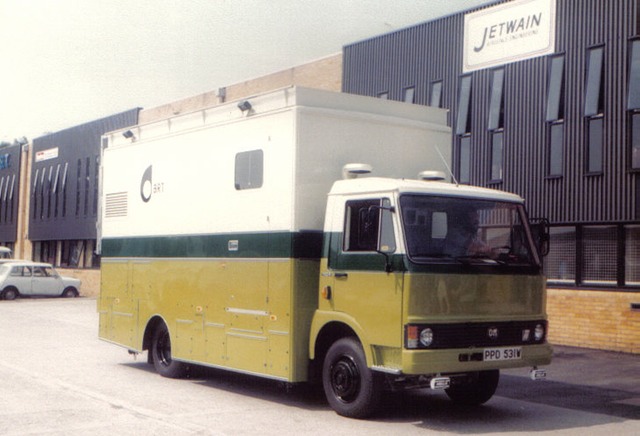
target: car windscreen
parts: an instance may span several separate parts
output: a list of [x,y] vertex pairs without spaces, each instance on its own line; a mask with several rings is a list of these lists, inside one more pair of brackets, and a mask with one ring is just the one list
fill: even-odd
[[463,263],[497,265],[537,266],[537,256],[533,250],[527,224],[525,211],[521,204],[499,201],[412,194],[405,194],[400,197],[401,215],[409,258],[416,263]]

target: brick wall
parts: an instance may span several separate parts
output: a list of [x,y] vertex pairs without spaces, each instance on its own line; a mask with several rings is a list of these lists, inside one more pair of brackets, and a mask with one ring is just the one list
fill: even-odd
[[630,292],[548,289],[547,310],[549,318],[549,341],[553,344],[617,351],[640,354],[640,310],[631,310],[631,303],[640,303],[640,293]]
[[227,86],[223,88],[225,95],[223,99],[219,94],[220,90],[211,91],[152,108],[142,110],[139,114],[139,124],[144,124],[161,120],[180,114],[186,113],[217,105],[223,102],[228,102],[248,97],[281,88],[292,86],[299,86],[340,92],[342,83],[342,52],[301,65]]

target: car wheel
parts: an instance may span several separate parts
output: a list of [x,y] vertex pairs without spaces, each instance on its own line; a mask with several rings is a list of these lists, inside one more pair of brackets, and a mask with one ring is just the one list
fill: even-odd
[[337,341],[330,347],[324,360],[322,380],[326,397],[331,407],[340,415],[348,417],[361,419],[369,416],[375,412],[381,399],[381,389],[382,383],[378,374],[367,368],[365,355],[361,345],[355,338],[347,337]]
[[153,337],[151,351],[152,354],[154,367],[159,374],[165,377],[172,378],[180,378],[184,376],[186,372],[186,366],[184,363],[173,360],[171,353],[171,341],[167,326],[163,323],[157,327]]
[[66,287],[61,296],[65,298],[74,298],[79,296],[78,290],[72,287],[68,287],[67,289]]
[[2,293],[2,299],[7,300],[12,300],[16,299],[19,295],[19,293],[17,289],[12,287],[7,287]]
[[488,371],[483,371],[471,374],[469,379],[464,383],[453,385],[449,388],[445,390],[450,399],[456,403],[467,406],[474,406],[482,404],[488,401],[494,394],[497,388],[499,380],[499,370],[492,370]]

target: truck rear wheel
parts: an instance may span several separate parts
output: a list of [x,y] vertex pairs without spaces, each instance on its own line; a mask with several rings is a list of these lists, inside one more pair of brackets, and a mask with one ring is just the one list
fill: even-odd
[[470,374],[468,382],[453,385],[447,389],[445,391],[451,400],[458,404],[470,406],[480,405],[488,401],[494,394],[497,388],[499,380],[499,370],[491,370]]
[[165,377],[172,378],[180,378],[184,376],[186,372],[186,366],[184,363],[173,360],[171,353],[171,341],[167,326],[162,322],[157,328],[153,337],[151,351],[152,354],[154,367],[159,374]]
[[330,347],[324,360],[322,375],[323,385],[326,397],[331,407],[340,415],[353,418],[366,418],[376,411],[380,401],[381,393],[381,381],[378,375],[367,367],[364,352],[361,345],[355,338],[347,337],[337,341]]

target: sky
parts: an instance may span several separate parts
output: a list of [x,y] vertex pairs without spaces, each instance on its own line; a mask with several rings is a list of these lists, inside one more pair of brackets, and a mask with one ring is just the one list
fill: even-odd
[[81,0],[0,0],[0,142],[23,137],[31,139],[138,107],[151,108],[339,53],[344,45],[489,3],[495,0]]

